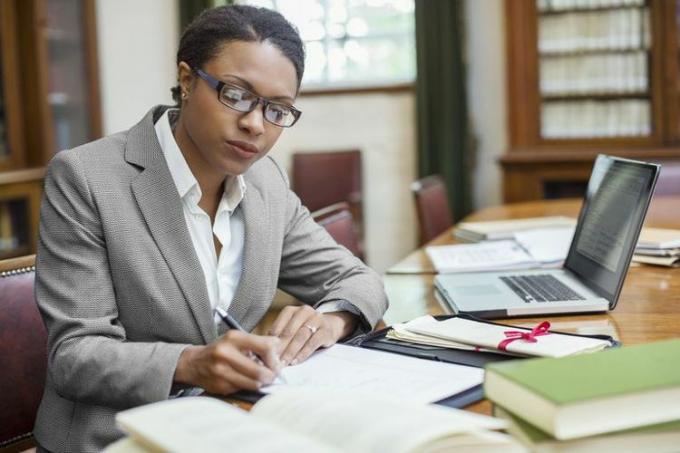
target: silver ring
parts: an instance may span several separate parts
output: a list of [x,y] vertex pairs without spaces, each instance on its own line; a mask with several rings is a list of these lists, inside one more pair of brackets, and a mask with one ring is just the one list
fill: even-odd
[[319,327],[312,326],[308,324],[304,324],[303,327],[305,327],[309,329],[313,335],[318,331]]

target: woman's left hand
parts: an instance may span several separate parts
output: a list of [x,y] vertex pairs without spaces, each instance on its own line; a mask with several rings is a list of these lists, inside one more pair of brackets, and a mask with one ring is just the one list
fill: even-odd
[[309,306],[288,306],[283,309],[267,334],[279,337],[281,341],[280,351],[282,351],[280,356],[283,366],[294,365],[307,359],[313,352],[322,347],[329,347],[353,331],[358,321],[357,317],[347,312],[342,311],[338,312],[320,313]]

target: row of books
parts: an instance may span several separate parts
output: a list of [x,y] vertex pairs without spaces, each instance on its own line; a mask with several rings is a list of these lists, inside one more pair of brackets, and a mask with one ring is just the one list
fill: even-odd
[[644,6],[646,0],[536,0],[537,8],[540,12],[555,12],[572,10],[609,8],[639,6]]
[[510,424],[508,431],[532,451],[559,451],[563,452],[616,451],[677,452],[680,445],[680,386],[680,339],[606,350],[599,352],[559,358],[546,358],[500,362],[487,365],[484,384],[485,396],[494,403],[493,412],[495,416],[506,419]]
[[546,138],[594,138],[628,136],[648,136],[651,132],[651,121],[650,102],[645,99],[631,99],[627,100],[579,100],[557,101],[543,101],[541,108],[541,137]]
[[557,15],[539,16],[539,33],[538,46],[540,54],[605,50],[646,49],[650,47],[651,39],[648,10],[639,8],[628,8],[624,9],[588,12],[568,13]]
[[649,86],[647,53],[642,51],[626,53],[618,53],[599,55],[588,54],[563,56],[556,58],[543,58],[540,62],[540,90],[542,95],[597,94],[643,93],[648,91]]

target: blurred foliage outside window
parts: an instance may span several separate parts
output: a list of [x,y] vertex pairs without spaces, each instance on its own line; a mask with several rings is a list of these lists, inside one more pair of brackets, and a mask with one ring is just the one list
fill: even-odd
[[364,87],[414,82],[416,70],[414,0],[240,0],[236,3],[272,8],[280,12],[297,27],[306,46],[306,65],[302,88]]

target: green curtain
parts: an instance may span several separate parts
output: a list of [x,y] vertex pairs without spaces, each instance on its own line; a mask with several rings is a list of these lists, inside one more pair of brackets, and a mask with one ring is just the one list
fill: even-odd
[[235,3],[234,0],[179,0],[179,9],[180,31],[180,35],[188,24],[201,12],[205,9],[217,6]]
[[466,98],[463,31],[464,0],[415,0],[417,66],[416,101],[417,110],[418,168],[420,177],[439,173],[446,182],[454,220],[459,220],[471,211],[470,171],[472,139],[469,135]]

